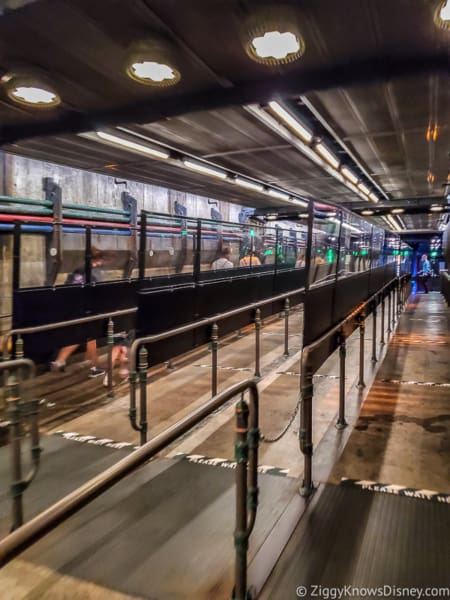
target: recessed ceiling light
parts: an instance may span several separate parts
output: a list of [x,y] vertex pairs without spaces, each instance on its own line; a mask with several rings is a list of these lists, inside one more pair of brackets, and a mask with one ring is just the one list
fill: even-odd
[[298,10],[283,3],[273,1],[269,3],[255,2],[255,6],[259,4],[259,8],[254,8],[249,16],[244,20],[242,25],[243,43],[246,51],[250,58],[260,63],[268,65],[277,65],[289,63],[296,60],[304,54],[305,44],[299,29],[299,18],[300,14]]
[[372,216],[374,213],[374,211],[370,209],[366,209],[361,211],[361,215],[366,216]]
[[432,205],[429,210],[432,212],[442,212],[444,209],[444,207],[439,205]]
[[179,81],[180,77],[178,71],[169,65],[151,61],[141,61],[130,65],[127,72],[133,79],[145,84],[166,86],[173,85]]
[[403,208],[395,208],[391,210],[392,215],[393,214],[401,214],[405,212],[405,209]]
[[441,28],[446,30],[450,29],[450,0],[441,0],[438,5],[436,9],[434,19],[436,24]]
[[277,61],[285,61],[291,55],[296,55],[297,59],[301,49],[301,45],[300,41],[294,33],[290,32],[269,31],[258,37],[253,38],[252,43],[254,53],[261,59],[274,59]]
[[169,159],[170,153],[162,149],[153,148],[142,144],[137,143],[131,140],[124,138],[102,131],[97,131],[96,134],[102,140],[117,146],[123,147],[134,152],[155,158],[164,159]]
[[200,162],[195,161],[188,158],[183,158],[182,161],[185,166],[192,170],[208,175],[221,179],[226,179],[227,175],[226,171],[204,164]]
[[37,108],[51,108],[60,104],[61,99],[55,91],[48,85],[35,78],[31,75],[19,76],[12,74],[8,74],[2,77],[2,82],[5,87],[8,97],[13,101],[20,104]]
[[180,81],[181,77],[180,73],[174,65],[173,54],[173,49],[166,40],[157,38],[149,40],[144,40],[134,43],[131,47],[129,54],[126,71],[129,77],[142,84],[152,86],[165,87],[174,85]]

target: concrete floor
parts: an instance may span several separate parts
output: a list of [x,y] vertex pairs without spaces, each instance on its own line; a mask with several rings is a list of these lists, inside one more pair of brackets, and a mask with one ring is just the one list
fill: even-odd
[[352,479],[362,479],[446,493],[450,493],[450,313],[440,293],[412,295],[389,347],[388,352],[358,418],[341,460],[334,468],[329,481],[337,483],[344,477]]
[[[438,294],[412,297],[389,347],[381,348],[378,364],[370,363],[372,322],[367,323],[365,349],[366,390],[361,391],[356,388],[359,350],[358,332],[352,335],[347,344],[346,415],[349,427],[341,431],[335,428],[338,404],[338,355],[332,355],[314,377],[313,430],[314,445],[313,474],[315,482],[339,482],[342,477],[408,485],[414,487],[449,491],[448,401],[450,380],[448,375],[449,313]],[[285,498],[286,506],[296,493],[303,468],[303,459],[298,446],[299,418],[297,414],[302,313],[294,312],[291,317],[290,357],[283,357],[283,321],[276,320],[264,326],[262,338],[261,430],[267,440],[287,428],[285,435],[275,443],[262,442],[259,456],[261,465],[277,467],[287,472],[290,493]],[[13,561],[1,574],[2,589],[12,590],[8,598],[100,598],[141,598],[137,588],[111,584],[101,576],[87,576],[76,568],[62,571],[55,565],[40,565],[39,552],[29,554],[28,560]],[[152,371],[148,385],[149,437],[161,431],[210,397],[210,354],[199,352],[190,363],[183,360],[173,371]],[[166,450],[164,460],[173,461],[178,454],[191,454],[233,460],[233,427],[234,405],[233,400]],[[126,388],[118,388],[115,399],[65,424],[64,431],[134,443],[138,443],[138,435],[128,424],[128,396]],[[222,341],[219,347],[219,390],[253,374],[253,334]],[[214,589],[214,596],[197,596],[208,598],[226,598],[228,588],[222,580],[220,589]],[[216,521],[211,506],[207,513],[208,530],[205,541],[207,547],[210,526]],[[161,566],[176,552],[169,544],[158,556],[166,556]],[[265,494],[260,495],[263,514],[271,504]],[[59,560],[50,540],[44,547]],[[224,495],[224,507],[233,503],[232,496]],[[142,582],[148,577],[147,567],[142,566]],[[194,565],[204,565],[198,557],[193,556]],[[424,385],[433,379],[442,386]],[[215,471],[230,472],[216,467],[206,467]],[[161,581],[171,577],[169,568]],[[139,477],[145,477],[145,471],[140,471]]]

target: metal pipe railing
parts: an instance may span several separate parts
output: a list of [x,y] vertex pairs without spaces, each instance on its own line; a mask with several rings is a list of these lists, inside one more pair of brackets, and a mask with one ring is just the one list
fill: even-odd
[[[299,436],[300,448],[304,456],[304,477],[301,489],[301,495],[308,496],[313,492],[312,475],[312,457],[313,453],[312,430],[313,369],[309,359],[312,351],[319,347],[332,336],[338,335],[338,343],[341,348],[341,361],[340,374],[345,377],[345,367],[342,363],[345,359],[345,353],[342,347],[344,339],[345,324],[357,319],[360,332],[360,359],[358,388],[365,387],[364,378],[364,339],[365,319],[371,308],[375,310],[380,297],[383,297],[388,289],[388,327],[391,327],[390,308],[394,304],[391,300],[391,294],[398,284],[399,280],[395,277],[338,323],[316,340],[303,348],[300,362],[301,368],[300,382],[302,402],[301,407]],[[341,381],[340,390],[340,403],[338,424],[341,428],[345,422],[345,415],[343,401],[344,387]],[[408,276],[402,276],[402,281]]]
[[113,311],[65,321],[41,325],[15,329],[11,330],[4,335],[3,344],[4,342],[3,360],[9,360],[8,346],[10,339],[13,335],[18,335],[18,336],[52,330],[86,323],[108,318],[118,317],[137,312],[137,307]]
[[[140,418],[140,424],[137,423],[136,398],[137,379],[136,372],[136,355],[138,348],[144,344],[150,344],[206,326],[211,325],[212,374],[211,381],[213,396],[217,389],[217,366],[218,322],[246,311],[255,309],[255,319],[254,317],[256,339],[255,350],[255,377],[260,377],[260,339],[261,317],[260,307],[273,302],[279,301],[304,292],[304,287],[287,292],[216,315],[163,332],[136,339],[132,344],[129,352],[130,370],[130,404],[129,417],[132,428],[142,432],[142,414]],[[289,354],[288,339],[288,332],[289,304],[285,304],[285,340],[284,347],[285,355]],[[141,400],[140,407],[144,406]],[[141,435],[141,444],[143,439]]]
[[[237,416],[236,431],[238,435],[236,443],[236,453],[238,460],[238,467],[236,471],[236,524],[234,536],[236,550],[234,599],[239,600],[247,600],[247,557],[248,539],[255,523],[258,493],[257,480],[257,449],[259,440],[258,417],[259,398],[256,379],[249,379],[232,386],[216,395],[158,435],[153,439],[80,487],[10,534],[0,542],[0,568],[8,563],[22,551],[36,542],[60,524],[149,460],[236,395],[242,395],[248,390],[250,394],[250,411],[242,397],[237,406]],[[250,415],[249,427],[245,427],[245,440],[241,428],[241,416],[244,412]]]
[[[21,526],[23,522],[23,494],[36,475],[40,464],[40,446],[38,418],[38,399],[32,399],[28,404],[23,402],[20,396],[19,382],[13,375],[9,375],[5,388],[5,396],[10,433],[12,482],[10,486],[12,501],[12,531]],[[31,468],[24,478],[22,474],[22,450],[21,446],[23,434],[23,420],[29,417],[31,421]],[[36,370],[34,362],[28,359],[21,358],[0,363],[0,372],[4,371],[8,372],[26,368],[28,381],[35,376]]]

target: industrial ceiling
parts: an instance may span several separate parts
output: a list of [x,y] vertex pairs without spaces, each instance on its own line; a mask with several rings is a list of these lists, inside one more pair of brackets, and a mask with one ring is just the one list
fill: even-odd
[[[434,17],[438,0],[297,0],[285,3],[295,14],[306,47],[302,57],[286,65],[270,66],[253,61],[244,50],[245,27],[254,12],[274,4],[260,0],[69,0],[42,0],[31,3],[19,3],[0,17],[0,76],[28,72],[48,80],[61,98],[61,104],[49,110],[15,104],[0,86],[0,143],[5,151],[232,201],[260,208],[283,203],[264,192],[241,188],[223,180],[180,167],[182,156],[203,160],[232,174],[250,178],[295,195],[334,202],[359,211],[369,208],[380,215],[402,205],[406,213],[394,218],[399,226],[409,229],[436,229],[447,212],[450,137],[450,31],[437,26]],[[275,100],[310,129],[315,143],[323,140],[342,164],[349,167],[380,202],[366,201],[300,150],[296,142],[269,124],[274,117],[268,104]],[[164,39],[182,79],[175,85],[166,87],[145,86],[127,76],[125,68],[132,43],[154,37]],[[169,149],[172,157],[167,163],[115,147],[89,134],[99,129]],[[430,205],[441,205],[442,212],[430,212]]]

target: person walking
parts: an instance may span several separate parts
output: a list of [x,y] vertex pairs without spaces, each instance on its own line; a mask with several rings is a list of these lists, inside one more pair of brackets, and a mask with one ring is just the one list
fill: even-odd
[[431,265],[426,253],[422,257],[420,267],[419,276],[419,280],[422,285],[424,289],[425,294],[429,294],[428,283],[431,276]]

